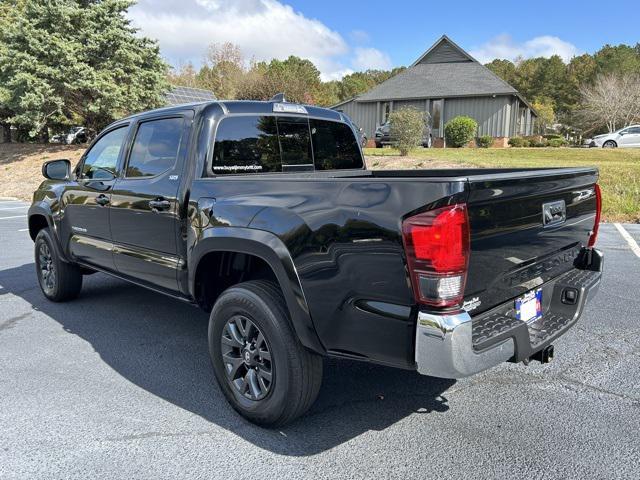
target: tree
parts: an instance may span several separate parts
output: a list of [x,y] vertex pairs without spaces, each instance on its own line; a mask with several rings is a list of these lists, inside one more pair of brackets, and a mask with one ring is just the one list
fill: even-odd
[[640,120],[640,76],[636,74],[615,75],[611,74],[599,74],[593,85],[584,85],[580,90],[582,97],[582,105],[580,116],[587,130],[594,130],[605,125],[610,132]]
[[319,71],[311,61],[294,56],[291,56],[284,60],[273,59],[269,62],[258,62],[253,64],[247,73],[238,94],[238,98],[245,99],[267,100],[277,93],[284,93],[289,101],[300,103],[317,104],[319,99],[327,92],[323,91]]
[[597,66],[598,73],[605,74],[609,73],[626,74],[640,73],[640,56],[637,50],[630,46],[622,44],[617,46],[606,45],[593,55],[594,60]]
[[397,67],[389,71],[379,70],[367,70],[363,72],[357,72],[344,76],[338,83],[338,101],[343,101],[364,93],[379,84],[405,70],[405,67]]
[[197,77],[198,72],[190,61],[185,64],[182,64],[177,67],[172,67],[167,76],[168,82],[172,85],[198,88],[200,83]]
[[555,114],[554,112],[553,103],[550,99],[543,97],[532,102],[532,106],[538,114],[536,122],[536,127],[539,134],[544,134],[547,128],[552,125],[555,121]]
[[209,46],[204,65],[196,75],[200,87],[205,89],[212,90],[217,97],[223,99],[236,99],[241,87],[246,71],[244,58],[239,47],[229,42],[221,44],[213,44]]
[[486,65],[491,71],[508,83],[515,86],[517,80],[516,75],[517,75],[516,68],[515,64],[509,60],[503,59],[495,59]]
[[128,0],[61,0],[54,2],[35,0],[23,0],[21,9],[13,9],[13,19],[0,30],[0,83],[6,91],[5,105],[12,113],[8,120],[17,126],[27,128],[31,137],[38,135],[45,139],[49,125],[79,118],[90,128],[97,130],[117,118],[129,113],[154,107],[162,104],[162,96],[167,88],[165,63],[161,60],[157,44],[147,38],[139,37],[125,15],[132,2]]
[[277,93],[284,92],[288,100],[324,106],[330,106],[365,92],[382,82],[404,70],[405,67],[398,67],[388,71],[382,70],[368,70],[347,75],[340,80],[325,82],[321,81],[319,69],[310,61],[292,55],[285,60],[275,59],[268,61],[251,61],[248,65],[240,48],[232,43],[211,44],[202,66],[197,72],[193,70],[191,64],[175,69],[167,76],[170,84],[191,86],[212,90],[218,98],[267,100]]
[[410,150],[420,145],[422,141],[425,125],[424,113],[412,107],[405,107],[394,111],[389,114],[390,130],[390,136],[395,139],[395,145],[400,151],[400,156],[407,156]]

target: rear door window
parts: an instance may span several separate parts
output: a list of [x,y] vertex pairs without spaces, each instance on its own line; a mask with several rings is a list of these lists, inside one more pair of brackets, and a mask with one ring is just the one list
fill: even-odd
[[180,144],[184,122],[182,118],[167,118],[143,122],[138,128],[126,169],[126,177],[130,178],[141,177],[150,177],[159,175],[171,169],[175,164]]
[[347,124],[338,122],[310,119],[310,127],[312,136],[315,170],[344,169],[359,169],[363,167],[362,157],[353,130]]

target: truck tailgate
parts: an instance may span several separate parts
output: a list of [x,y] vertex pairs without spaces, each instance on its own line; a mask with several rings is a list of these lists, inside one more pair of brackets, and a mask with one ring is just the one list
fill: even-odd
[[471,251],[465,295],[465,307],[473,315],[515,298],[572,268],[581,247],[586,245],[594,225],[597,206],[594,186],[598,178],[598,170],[589,168],[571,169],[566,168],[512,173],[503,173],[469,176],[468,208],[471,236]]

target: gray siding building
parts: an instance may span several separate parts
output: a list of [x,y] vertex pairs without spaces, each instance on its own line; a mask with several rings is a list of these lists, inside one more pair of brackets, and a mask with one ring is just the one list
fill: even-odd
[[434,146],[441,146],[443,142],[436,140],[443,137],[444,124],[454,117],[462,115],[474,118],[479,124],[478,135],[490,135],[497,138],[496,145],[506,145],[506,139],[512,136],[532,134],[536,113],[522,96],[510,85],[501,79],[458,46],[446,36],[442,36],[438,41],[405,70],[365,93],[331,107],[349,115],[366,133],[369,139],[373,138],[375,129],[386,121],[390,112],[401,107],[410,106],[429,113],[431,117]]

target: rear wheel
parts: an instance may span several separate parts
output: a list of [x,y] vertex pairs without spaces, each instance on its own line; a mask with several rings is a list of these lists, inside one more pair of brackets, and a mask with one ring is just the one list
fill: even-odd
[[55,248],[53,239],[48,228],[44,228],[38,232],[35,241],[35,257],[36,271],[40,287],[43,293],[48,299],[56,302],[60,302],[76,298],[79,294],[82,287],[82,274],[80,268],[76,265],[64,262],[59,256]]
[[605,142],[604,141],[603,148],[616,148],[617,146],[616,142],[612,140],[609,140]]
[[220,295],[212,310],[209,325],[209,349],[217,381],[225,396],[235,410],[251,422],[272,427],[283,425],[302,415],[316,399],[322,379],[322,360],[320,356],[309,351],[301,345],[292,328],[284,299],[280,290],[273,282],[259,280],[241,283],[228,289]]

